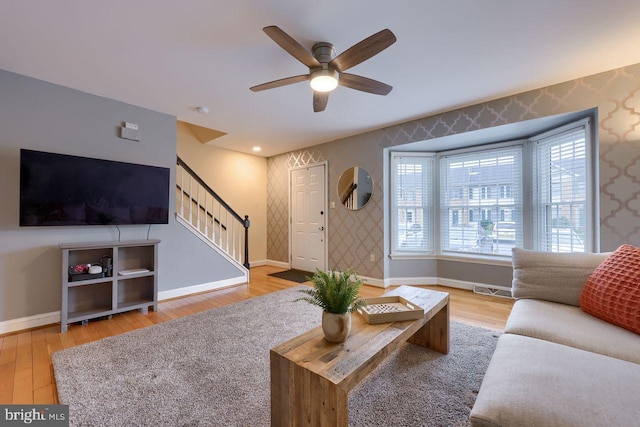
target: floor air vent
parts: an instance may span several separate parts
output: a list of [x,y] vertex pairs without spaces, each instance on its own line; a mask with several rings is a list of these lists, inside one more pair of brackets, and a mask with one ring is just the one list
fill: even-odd
[[474,293],[489,295],[507,298],[512,298],[511,288],[507,287],[496,286],[474,285]]

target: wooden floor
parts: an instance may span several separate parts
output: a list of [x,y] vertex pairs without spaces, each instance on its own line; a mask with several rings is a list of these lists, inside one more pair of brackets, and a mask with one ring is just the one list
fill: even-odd
[[[158,312],[149,311],[147,316],[136,311],[115,315],[111,319],[89,322],[88,326],[70,325],[68,332],[63,334],[59,333],[59,325],[52,325],[27,331],[0,336],[0,404],[50,404],[58,402],[50,355],[57,351],[78,345],[213,308],[298,285],[299,284],[267,275],[283,269],[265,266],[251,269],[251,283],[228,288],[160,302]],[[470,291],[434,286],[424,286],[450,293],[450,311],[452,319],[471,324],[501,331],[512,307],[512,300],[475,294]],[[360,293],[366,297],[378,296],[387,290],[370,286],[363,286]]]

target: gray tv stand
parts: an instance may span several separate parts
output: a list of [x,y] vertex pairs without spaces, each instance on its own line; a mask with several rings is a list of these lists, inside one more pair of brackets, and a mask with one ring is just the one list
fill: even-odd
[[[68,324],[78,322],[85,324],[88,320],[137,309],[146,314],[150,308],[157,312],[158,266],[158,246],[160,239],[126,241],[69,243],[58,244],[62,251],[62,298],[60,332],[66,332]],[[99,263],[103,256],[110,256],[112,260],[112,276],[107,275],[71,277],[68,268],[78,264]]]

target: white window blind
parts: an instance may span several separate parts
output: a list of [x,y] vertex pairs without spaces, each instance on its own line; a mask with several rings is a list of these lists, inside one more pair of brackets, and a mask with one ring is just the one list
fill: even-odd
[[[442,252],[460,252],[511,256],[511,247],[522,247],[523,235],[522,206],[522,145],[440,156],[440,239]],[[460,186],[463,190],[463,198],[458,198]]]
[[587,252],[588,235],[590,231],[588,215],[588,191],[587,186],[589,181],[587,156],[588,138],[588,121],[583,121],[580,125],[532,138],[534,158],[534,249],[552,252]]
[[391,166],[392,205],[391,209],[392,223],[392,253],[433,253],[433,207],[434,194],[433,190],[434,182],[434,156],[430,154],[398,153],[392,153]]

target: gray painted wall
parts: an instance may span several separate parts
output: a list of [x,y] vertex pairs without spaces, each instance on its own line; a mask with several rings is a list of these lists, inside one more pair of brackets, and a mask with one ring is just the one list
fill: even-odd
[[[512,268],[509,266],[503,266],[475,263],[469,263],[444,260],[438,260],[437,267],[437,277],[483,284],[489,284],[501,286],[510,287],[512,280]],[[402,277],[401,275],[395,277]]]
[[460,262],[449,260],[426,259],[422,260],[404,259],[395,259],[389,266],[389,277],[394,278],[414,278],[437,277],[468,282],[489,284],[507,287],[511,287],[512,275],[512,267],[506,266],[467,262]]
[[[24,148],[112,160],[161,166],[171,168],[170,224],[166,225],[152,225],[149,237],[163,240],[159,247],[159,290],[163,291],[241,276],[240,272],[174,220],[175,204],[176,117],[156,112],[0,70],[0,219],[0,322],[59,310],[61,297],[61,254],[58,243],[117,240],[118,236],[116,228],[111,226],[65,227],[19,227],[19,149]],[[118,128],[124,120],[139,124],[142,134],[142,143],[119,139]],[[147,226],[121,226],[121,240],[144,239],[147,234]]]
[[[415,277],[420,270],[428,277],[435,275],[460,280],[500,285],[508,285],[509,267],[440,261],[436,264],[427,260],[388,260],[389,249],[385,241],[385,208],[382,183],[384,176],[384,149],[534,119],[594,109],[597,113],[597,136],[599,143],[600,251],[610,251],[625,243],[640,245],[640,63],[607,72],[435,115],[274,157],[268,159],[268,259],[287,262],[289,247],[288,227],[287,168],[327,160],[329,167],[329,201],[333,200],[337,179],[346,167],[355,165],[366,168],[373,176],[375,187],[372,199],[365,208],[354,213],[338,207],[330,210],[328,231],[329,265],[336,268],[355,268],[360,275],[376,278]],[[369,254],[374,254],[376,262],[369,262]]]

